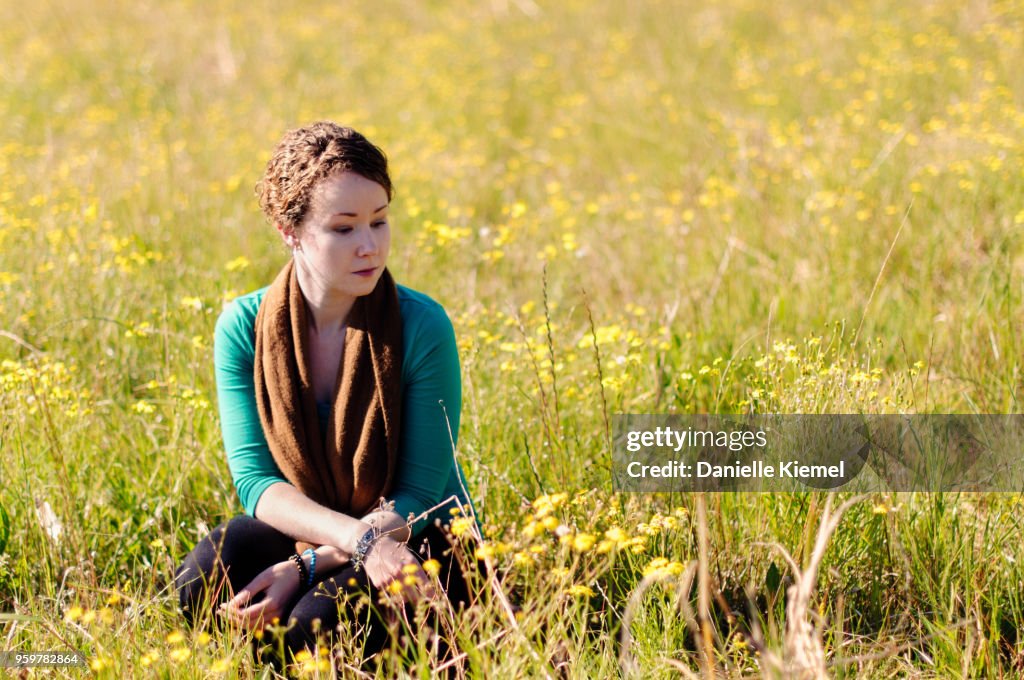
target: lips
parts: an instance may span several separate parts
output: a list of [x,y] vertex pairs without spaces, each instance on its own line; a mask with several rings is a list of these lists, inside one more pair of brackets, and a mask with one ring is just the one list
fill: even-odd
[[375,272],[377,268],[373,267],[374,268],[370,268],[354,272],[355,274],[365,276],[371,275]]

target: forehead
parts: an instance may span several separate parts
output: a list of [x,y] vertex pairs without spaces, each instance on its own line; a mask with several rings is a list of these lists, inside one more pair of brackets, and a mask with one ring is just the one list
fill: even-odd
[[387,192],[380,184],[352,172],[333,173],[319,182],[313,192],[313,206],[320,212],[331,214],[345,212],[359,214],[369,214],[388,203]]

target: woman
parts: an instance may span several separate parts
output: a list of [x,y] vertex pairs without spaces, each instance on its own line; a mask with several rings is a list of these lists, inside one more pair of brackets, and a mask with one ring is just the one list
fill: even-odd
[[[460,367],[452,325],[441,306],[425,295],[396,284],[385,266],[390,246],[389,204],[393,193],[385,155],[356,131],[324,121],[286,133],[269,161],[258,191],[262,209],[292,251],[292,258],[268,287],[240,297],[225,308],[215,327],[215,365],[220,415],[229,468],[246,513],[219,526],[190,553],[175,575],[186,620],[196,624],[218,602],[217,615],[255,630],[277,620],[288,625],[284,643],[292,653],[314,645],[318,631],[333,633],[348,595],[366,591],[376,603],[378,590],[401,583],[404,600],[437,595],[420,563],[428,559],[453,604],[469,599],[465,583],[441,524],[456,506],[470,507],[462,474],[452,454],[461,408]],[[386,642],[379,620],[366,641],[369,652]]]

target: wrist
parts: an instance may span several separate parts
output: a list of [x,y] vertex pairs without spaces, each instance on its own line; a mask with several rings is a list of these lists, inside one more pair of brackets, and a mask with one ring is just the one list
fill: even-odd
[[354,554],[358,541],[371,526],[365,522],[358,520],[351,520],[334,528],[334,540],[329,544],[350,557]]
[[352,553],[352,563],[356,571],[360,571],[367,556],[374,544],[384,539],[375,527],[370,527],[359,538]]

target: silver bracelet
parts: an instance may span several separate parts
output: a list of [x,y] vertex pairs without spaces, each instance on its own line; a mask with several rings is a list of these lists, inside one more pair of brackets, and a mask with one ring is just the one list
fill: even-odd
[[373,543],[379,539],[380,534],[375,527],[368,530],[357,542],[352,558],[352,563],[355,571],[358,572],[361,570],[366,554]]

